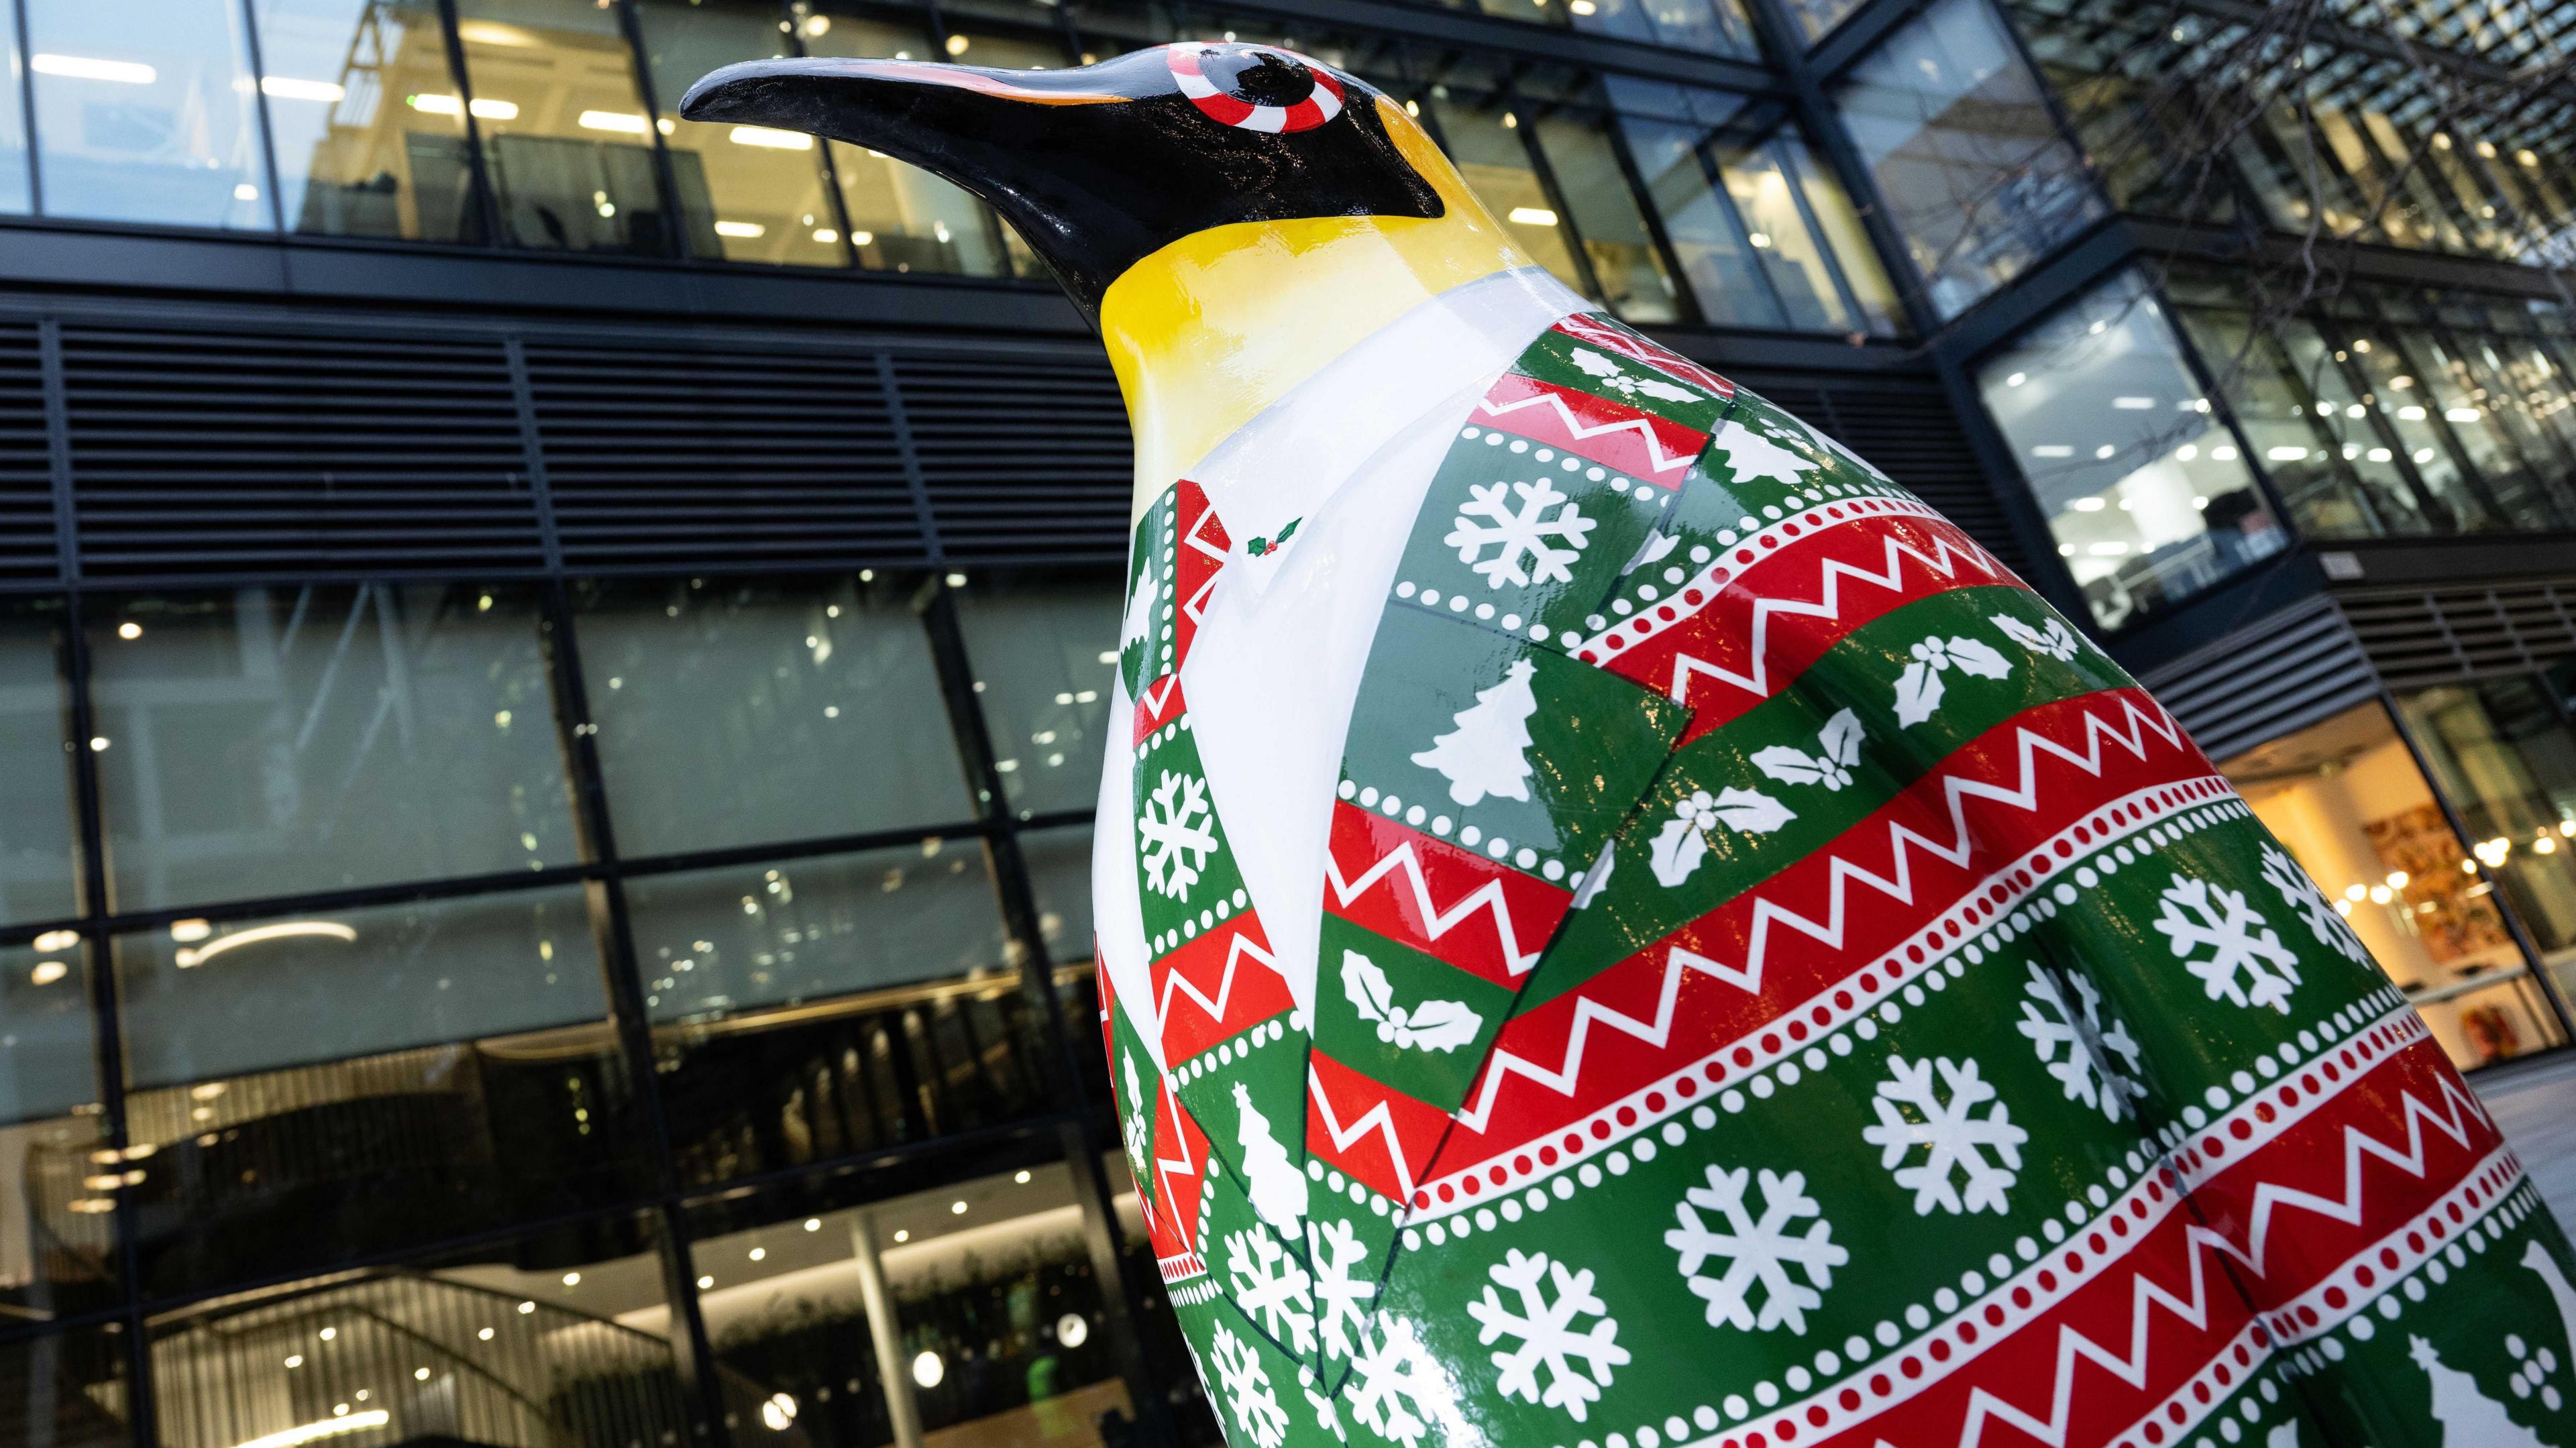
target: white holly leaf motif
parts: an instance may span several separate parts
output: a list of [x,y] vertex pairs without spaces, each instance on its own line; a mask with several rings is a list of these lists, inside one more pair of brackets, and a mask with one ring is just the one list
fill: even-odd
[[1362,1020],[1376,1024],[1377,1039],[1403,1048],[1451,1052],[1472,1041],[1481,1028],[1483,1017],[1460,1001],[1426,1000],[1410,1008],[1395,1003],[1393,988],[1382,968],[1356,951],[1346,950],[1341,970],[1343,990]]
[[1678,886],[1695,872],[1705,855],[1710,837],[1722,825],[1742,833],[1756,834],[1772,832],[1797,816],[1777,799],[1759,792],[1730,787],[1713,794],[1701,789],[1676,802],[1673,817],[1665,822],[1650,846],[1650,872],[1667,888]]
[[1570,360],[1581,370],[1598,379],[1607,380],[1624,376],[1616,363],[1599,353],[1580,347],[1571,350]]
[[1678,887],[1695,872],[1705,854],[1707,845],[1704,832],[1696,827],[1689,815],[1682,815],[1665,822],[1650,845],[1650,870],[1658,882],[1667,888]]
[[1919,658],[1907,665],[1896,684],[1895,703],[1896,718],[1900,726],[1911,726],[1930,718],[1937,709],[1945,693],[1946,686],[1942,682],[1938,668]]
[[1751,760],[1768,777],[1787,784],[1822,784],[1830,793],[1852,784],[1851,767],[1857,764],[1863,728],[1855,711],[1845,708],[1830,718],[1818,737],[1819,754],[1813,757],[1792,746],[1773,745],[1753,753]]
[[2043,653],[2061,661],[2070,660],[2080,647],[2080,641],[2061,618],[2050,617],[2044,629],[2035,629],[2021,619],[2008,615],[1993,615],[1990,621],[2009,639],[2033,653]]
[[1938,708],[1947,690],[1941,674],[1954,668],[1966,675],[1998,680],[2010,675],[2011,665],[1998,650],[1979,640],[1957,636],[1945,639],[1933,635],[1914,644],[1908,649],[1912,659],[1896,682],[1896,713],[1900,726],[1910,726],[1930,718]]
[[1698,395],[1684,388],[1654,378],[1642,378],[1634,380],[1634,390],[1658,399],[1673,402],[1688,402],[1699,400]]
[[2001,679],[2010,675],[2010,662],[1995,648],[1979,640],[1963,637],[1953,637],[1948,642],[1948,654],[1951,665],[1966,674],[1987,679]]
[[1730,787],[1719,791],[1714,800],[1714,814],[1719,821],[1740,832],[1749,833],[1767,833],[1777,830],[1796,816],[1777,799],[1759,792]]

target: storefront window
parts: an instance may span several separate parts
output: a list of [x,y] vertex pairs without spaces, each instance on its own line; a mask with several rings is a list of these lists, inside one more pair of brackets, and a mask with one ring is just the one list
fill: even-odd
[[[711,234],[724,260],[815,266],[849,265],[821,162],[822,142],[804,132],[690,121],[677,117],[678,100],[698,78],[727,63],[788,55],[791,47],[774,3],[750,0],[711,4],[689,0],[643,0],[637,11],[662,132],[675,170],[703,178],[712,213],[687,218],[691,236]],[[684,200],[693,205],[700,199],[684,186]]]
[[565,764],[555,726],[550,673],[533,599],[523,591],[473,586],[372,584],[102,600],[89,627],[100,786],[115,908],[127,911],[570,863],[578,857]]
[[110,6],[83,0],[28,0],[25,19],[45,212],[61,217],[265,230],[274,227],[241,8],[192,0],[142,0]]
[[2286,546],[2287,538],[2265,503],[2232,433],[2219,424],[2183,362],[2170,324],[2142,278],[2131,273],[2094,290],[1979,367],[1983,401],[2010,444],[2097,622],[2114,629],[2227,578]]
[[2478,877],[2493,881],[2533,938],[2562,991],[2576,986],[2576,730],[2569,726],[2567,677],[2576,673],[2563,664],[2556,676],[2517,678],[2419,691],[2401,700],[2405,716],[2438,786],[2453,801],[2467,830]]
[[2084,165],[2061,137],[2041,90],[1987,0],[1939,0],[1855,67],[1836,100],[1854,143],[1875,176],[1940,313],[1955,316],[2106,212]]
[[2500,911],[2490,881],[2464,865],[2470,858],[2382,707],[2369,703],[2229,760],[2221,768],[2413,1004],[2456,1064],[2469,1069],[2562,1043],[2558,1023]]
[[[661,193],[654,154],[654,124],[640,96],[630,48],[613,9],[571,3],[547,5],[533,18],[528,7],[505,0],[457,0],[458,28],[469,72],[472,115],[500,212],[500,237],[509,245],[546,250],[663,256],[679,254],[677,227]],[[682,217],[713,217],[704,165],[693,150],[670,156]],[[460,104],[453,95],[420,94],[404,98],[412,109],[448,115]],[[693,234],[689,250],[704,257],[723,254],[713,234]]]
[[87,947],[79,938],[40,938],[42,947],[0,947],[0,1181],[9,1187],[0,1197],[0,1320],[41,1321],[106,1305],[120,1277],[111,1202],[91,1189],[102,1122]]
[[436,6],[423,0],[254,0],[263,75],[260,85],[272,131],[282,212],[288,229],[299,234],[478,243],[486,238],[475,204],[462,107],[412,106],[407,97],[459,95]]

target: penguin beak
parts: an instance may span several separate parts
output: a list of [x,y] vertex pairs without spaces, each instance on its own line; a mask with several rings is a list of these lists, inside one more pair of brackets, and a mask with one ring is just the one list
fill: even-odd
[[1011,71],[914,61],[813,58],[764,60],[728,65],[698,80],[681,99],[680,115],[694,121],[743,123],[812,133],[884,150],[924,108],[939,110],[949,125],[957,111],[987,110],[997,115],[1020,105],[1077,106],[1121,103],[1134,98],[1104,90],[1079,72]]

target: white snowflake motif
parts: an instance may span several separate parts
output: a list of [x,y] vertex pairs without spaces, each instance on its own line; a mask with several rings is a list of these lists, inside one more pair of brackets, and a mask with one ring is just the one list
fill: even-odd
[[1198,777],[1165,770],[1136,825],[1143,847],[1138,853],[1149,885],[1158,893],[1173,898],[1185,898],[1217,846],[1206,782]]
[[[1490,589],[1572,579],[1568,566],[1579,557],[1597,523],[1583,516],[1578,507],[1546,477],[1527,483],[1497,482],[1489,486],[1469,485],[1471,500],[1463,505],[1443,543],[1458,550],[1459,559],[1484,576]],[[1479,559],[1487,544],[1497,547],[1495,557]],[[1517,508],[1505,498],[1507,490],[1521,498]],[[1563,505],[1551,519],[1546,511],[1558,503]],[[1526,553],[1531,565],[1525,569],[1521,560]]]
[[[2105,1027],[2099,991],[2081,975],[2071,978],[2081,1009],[2069,1006],[2055,977],[2031,962],[2018,1031],[2033,1043],[2038,1058],[2061,1085],[2067,1099],[2098,1108],[2114,1122],[2131,1113],[2131,1103],[2145,1094],[2137,1077],[2142,1069],[2142,1050],[2122,1021],[2114,1019]],[[2126,1074],[2112,1069],[2101,1053],[2114,1054],[2126,1068]]]
[[1284,1442],[1289,1421],[1255,1349],[1225,1325],[1217,1326],[1212,1353],[1218,1373],[1219,1389],[1238,1426],[1258,1448],[1277,1448]]
[[[1617,1323],[1593,1289],[1594,1273],[1588,1269],[1572,1272],[1543,1253],[1527,1254],[1512,1248],[1505,1262],[1488,1269],[1494,1283],[1517,1293],[1519,1312],[1506,1308],[1491,1285],[1484,1287],[1482,1300],[1468,1302],[1467,1310],[1481,1325],[1479,1343],[1489,1346],[1505,1335],[1519,1340],[1516,1349],[1491,1353],[1492,1362],[1502,1370],[1495,1387],[1503,1395],[1564,1410],[1577,1422],[1585,1421],[1589,1406],[1613,1380],[1612,1368],[1630,1362],[1630,1353],[1615,1343]],[[1574,1320],[1589,1315],[1601,1318],[1588,1329],[1576,1331]],[[1542,1281],[1554,1286],[1555,1298],[1551,1303]],[[1549,1379],[1543,1387],[1537,1376],[1543,1366]]]
[[1321,1337],[1326,1360],[1352,1355],[1367,1321],[1370,1304],[1378,1293],[1379,1283],[1366,1270],[1367,1247],[1349,1221],[1339,1220],[1309,1227],[1309,1249],[1314,1271],[1314,1288]]
[[1313,1348],[1315,1323],[1309,1274],[1290,1258],[1285,1246],[1265,1233],[1246,1229],[1229,1234],[1225,1242],[1236,1305],[1281,1344],[1301,1355]]
[[1406,1319],[1390,1316],[1373,1332],[1363,1332],[1358,1338],[1345,1391],[1354,1418],[1382,1438],[1411,1448],[1436,1428],[1445,1442],[1458,1417],[1454,1395],[1436,1360],[1422,1347],[1416,1327]]
[[[2290,990],[2301,982],[2296,958],[2241,892],[2177,873],[2161,895],[2161,914],[2152,924],[2168,938],[2172,952],[2204,986],[2208,998],[2250,1008],[2268,1007],[2287,1015]],[[2211,951],[2205,959],[2196,954],[2205,946]]]
[[[1746,1204],[1749,1169],[1725,1170],[1711,1164],[1705,1168],[1706,1186],[1690,1188],[1675,1209],[1679,1227],[1664,1233],[1664,1242],[1680,1254],[1679,1270],[1693,1292],[1708,1300],[1707,1324],[1766,1331],[1785,1325],[1793,1334],[1804,1335],[1806,1310],[1821,1307],[1821,1290],[1831,1287],[1832,1269],[1849,1261],[1848,1250],[1831,1242],[1831,1225],[1820,1218],[1818,1204],[1805,1194],[1803,1173],[1759,1172],[1762,1212],[1757,1220]],[[1694,1207],[1722,1214],[1726,1231],[1708,1231]],[[1700,1276],[1700,1269],[1712,1256],[1729,1260],[1723,1277]],[[1792,1231],[1791,1224],[1802,1218],[1816,1218],[1801,1235]],[[1804,1268],[1806,1283],[1794,1281],[1791,1268]],[[1763,1292],[1758,1311],[1751,1300],[1757,1285]]]
[[2060,661],[2071,660],[2080,646],[2080,641],[2062,619],[2051,616],[2043,629],[2035,629],[2019,618],[2009,615],[1994,615],[1990,620],[2006,637],[2031,652],[2045,654]]
[[[1874,1103],[1880,1124],[1864,1129],[1864,1139],[1882,1148],[1882,1168],[1893,1169],[1896,1184],[1913,1191],[1917,1215],[1929,1215],[1935,1207],[1953,1214],[2006,1210],[2006,1192],[2016,1182],[2025,1130],[2010,1124],[2008,1111],[1973,1059],[1926,1058],[1913,1062],[1891,1056],[1891,1077],[1878,1085]],[[1928,1149],[1920,1165],[1903,1165],[1917,1145]],[[1994,1103],[1985,1117],[1975,1115],[1977,1105]],[[1946,1101],[1934,1079],[1936,1071],[1949,1092]]]
[[2262,845],[2263,877],[2300,916],[2318,943],[2338,952],[2348,960],[2360,963],[2368,953],[2342,916],[2317,888],[2310,877],[2286,852],[2267,842]]

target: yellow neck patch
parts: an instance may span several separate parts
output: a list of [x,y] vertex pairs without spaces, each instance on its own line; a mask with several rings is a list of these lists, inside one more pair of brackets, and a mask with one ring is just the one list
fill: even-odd
[[1398,105],[1380,96],[1377,110],[1399,149],[1441,196],[1447,213],[1439,218],[1340,216],[1232,224],[1187,236],[1140,260],[1110,285],[1100,307],[1100,329],[1124,395],[1135,439],[1134,517],[1230,434],[1352,347],[1430,297],[1484,276],[1529,263],[1420,128]]

